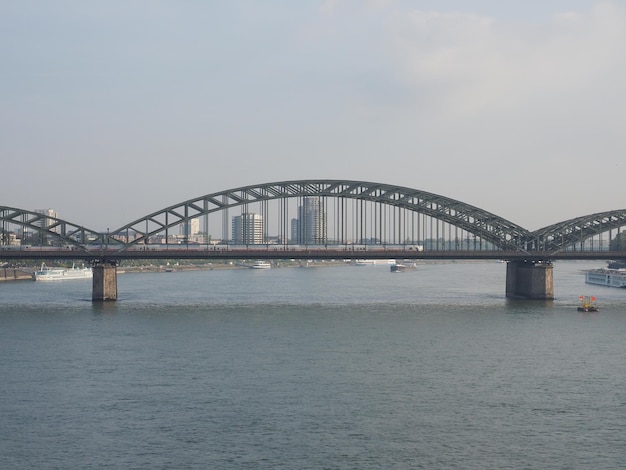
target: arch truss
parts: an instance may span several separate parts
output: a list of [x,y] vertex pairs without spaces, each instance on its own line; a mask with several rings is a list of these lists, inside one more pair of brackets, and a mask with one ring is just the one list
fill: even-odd
[[13,226],[21,227],[22,235],[29,232],[38,235],[40,243],[47,245],[70,245],[80,247],[87,243],[103,243],[105,236],[98,232],[43,213],[30,211],[11,207],[0,206],[0,226],[5,244],[4,235],[9,232],[8,227]]
[[578,217],[551,225],[537,230],[531,233],[528,238],[527,249],[535,251],[556,252],[581,245],[587,240],[600,235],[609,231],[609,238],[611,238],[611,232],[615,231],[619,232],[622,228],[626,227],[626,210],[614,210]]
[[[125,225],[114,231],[111,235],[126,240],[128,245],[145,242],[156,235],[195,218],[232,208],[276,200],[300,199],[313,197],[322,199],[324,207],[330,207],[330,199],[342,201],[352,200],[424,215],[456,227],[501,249],[517,250],[530,233],[522,227],[484,210],[450,198],[410,188],[371,182],[335,180],[301,180],[269,183],[238,188],[209,194],[182,202],[153,213]],[[353,211],[364,210],[353,207]],[[228,223],[225,217],[223,223]]]

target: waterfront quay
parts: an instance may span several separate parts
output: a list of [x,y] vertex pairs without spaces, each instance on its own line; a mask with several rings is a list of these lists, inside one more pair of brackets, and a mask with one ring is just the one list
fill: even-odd
[[18,268],[12,267],[0,267],[0,282],[6,281],[27,280],[31,280],[32,276],[33,268],[23,267]]

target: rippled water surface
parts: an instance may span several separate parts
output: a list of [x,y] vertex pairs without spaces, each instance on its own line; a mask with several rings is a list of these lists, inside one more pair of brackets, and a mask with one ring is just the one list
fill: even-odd
[[[166,469],[344,469],[420,468],[505,469],[607,469],[626,468],[626,290],[587,286],[580,271],[599,263],[559,263],[554,269],[556,301],[511,301],[504,298],[505,264],[496,263],[421,264],[415,272],[390,273],[387,267],[340,267],[127,274],[118,276],[119,301],[92,305],[90,281],[0,283],[0,468],[73,469],[105,468]],[[575,309],[580,294],[597,295],[601,313],[583,315]]]

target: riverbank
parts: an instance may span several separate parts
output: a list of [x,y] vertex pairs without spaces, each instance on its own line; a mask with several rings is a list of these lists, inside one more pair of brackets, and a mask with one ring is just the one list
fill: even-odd
[[[150,273],[161,272],[166,273],[187,271],[218,270],[249,269],[254,263],[253,259],[244,261],[236,261],[220,263],[189,264],[175,263],[136,265],[131,264],[127,265],[123,264],[117,267],[117,274],[136,273]],[[283,268],[317,268],[342,266],[354,264],[354,262],[338,260],[269,260],[272,268],[278,269]],[[2,267],[0,270],[0,282],[7,281],[28,280],[32,280],[32,274],[36,267],[21,267],[17,268],[9,267]],[[471,263],[477,261],[420,261],[419,264],[464,263]]]
[[[123,265],[118,267],[118,274],[129,273],[154,272],[176,272],[183,271],[216,270],[250,269],[254,263],[253,261],[232,261],[234,262],[220,263],[192,264],[160,264],[136,266],[125,266]],[[348,263],[341,261],[304,261],[270,260],[271,268],[309,268],[322,267],[343,266]]]
[[7,281],[28,280],[32,280],[32,274],[33,270],[30,268],[8,268],[0,268],[0,282]]

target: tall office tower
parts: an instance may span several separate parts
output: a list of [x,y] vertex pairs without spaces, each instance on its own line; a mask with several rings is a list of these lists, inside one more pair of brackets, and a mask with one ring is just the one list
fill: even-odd
[[290,222],[290,237],[291,243],[298,244],[301,242],[299,234],[300,233],[299,228],[299,223],[298,218],[293,218]]
[[305,197],[303,200],[303,205],[298,207],[298,219],[292,219],[291,226],[292,241],[301,244],[324,244],[327,240],[326,214],[323,210],[322,204],[319,197]]
[[260,214],[252,213],[243,213],[242,215],[233,217],[232,222],[232,239],[234,244],[264,244],[263,227],[263,218]]
[[179,225],[179,234],[183,236],[188,237],[195,235],[199,233],[200,220],[198,218],[194,218],[187,221]]
[[52,224],[52,218],[58,218],[58,214],[52,209],[38,209],[33,212],[44,215],[44,217],[38,221],[35,222],[36,225],[44,229],[49,228]]
[[[54,243],[54,237],[45,233],[45,230],[49,230],[54,232],[58,232],[58,227],[52,227],[53,223],[53,217],[54,219],[58,218],[58,214],[52,209],[40,209],[33,211],[44,216],[35,222],[34,220],[34,224],[42,229],[42,231],[36,234],[37,240],[32,240],[36,243],[43,245],[48,245]],[[26,232],[24,232],[22,237],[26,238],[27,236]]]

